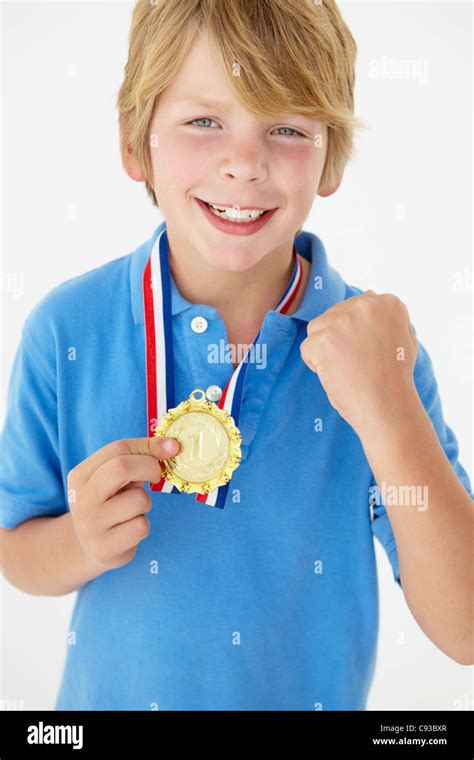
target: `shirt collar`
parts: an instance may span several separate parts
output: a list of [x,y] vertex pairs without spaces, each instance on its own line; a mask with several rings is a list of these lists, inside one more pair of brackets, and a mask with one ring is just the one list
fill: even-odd
[[[313,233],[304,230],[294,239],[297,252],[311,262],[311,269],[304,294],[298,309],[291,315],[278,315],[284,319],[300,320],[307,322],[326,311],[329,307],[344,299],[346,291],[346,286],[340,275],[329,265],[323,243],[318,236]],[[167,222],[163,221],[155,230],[149,239],[131,254],[130,275],[131,301],[134,323],[138,325],[144,323],[142,282],[144,269],[158,236]],[[210,309],[214,308],[203,304],[194,304],[185,299],[179,291],[170,272],[171,286],[171,305],[172,315],[176,315],[190,308],[199,307]]]

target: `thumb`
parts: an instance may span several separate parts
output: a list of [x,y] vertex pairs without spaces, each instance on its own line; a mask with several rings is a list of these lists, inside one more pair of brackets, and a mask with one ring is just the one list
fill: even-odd
[[151,455],[161,459],[171,457],[178,453],[181,447],[179,442],[176,438],[161,436],[148,437],[148,444]]

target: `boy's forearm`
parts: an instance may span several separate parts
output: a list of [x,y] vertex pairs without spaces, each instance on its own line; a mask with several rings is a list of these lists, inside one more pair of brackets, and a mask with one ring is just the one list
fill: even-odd
[[36,517],[21,524],[11,531],[1,531],[0,541],[1,549],[0,564],[2,573],[11,585],[29,594],[50,596],[63,595],[74,591],[107,570],[102,570],[84,552],[77,538],[71,515],[68,511],[59,517]]
[[[473,579],[472,544],[474,533],[474,514],[472,501],[454,472],[439,442],[431,422],[419,399],[414,397],[411,403],[407,400],[406,407],[374,425],[372,429],[361,433],[361,438],[367,457],[380,489],[385,485],[387,513],[391,523],[398,551],[402,587],[409,607],[423,630],[436,645],[459,663],[472,664],[473,601],[472,597]],[[412,494],[416,495],[415,503],[405,503],[408,487],[412,487]]]

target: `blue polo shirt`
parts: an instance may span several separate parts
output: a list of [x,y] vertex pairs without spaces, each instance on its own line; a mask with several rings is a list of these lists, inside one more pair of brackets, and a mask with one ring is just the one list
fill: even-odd
[[[316,235],[303,230],[294,241],[299,252],[311,262],[311,273],[300,308],[290,316],[268,310],[259,339],[266,347],[266,365],[258,351],[247,369],[239,427],[243,436],[242,462],[232,477],[224,510],[197,503],[194,494],[152,493],[151,532],[129,564],[101,575],[78,590],[69,630],[74,633],[64,645],[65,667],[55,708],[122,710],[265,709],[364,710],[374,670],[378,628],[378,592],[373,536],[385,547],[396,582],[400,584],[396,545],[385,507],[370,500],[374,478],[357,435],[333,408],[317,376],[302,361],[299,348],[310,320],[338,302],[363,291],[347,284],[329,264],[322,242]],[[10,528],[38,515],[59,515],[67,511],[67,474],[75,465],[112,440],[146,435],[147,423],[142,278],[144,267],[164,221],[138,250],[67,281],[50,291],[28,314],[14,361],[7,398],[7,413],[0,444],[1,526]],[[187,302],[172,280],[172,323],[176,404],[195,388],[224,387],[234,368],[228,361],[210,361],[210,347],[227,343],[225,325],[215,307]],[[457,438],[445,423],[430,358],[420,343],[414,374],[417,389],[455,472],[469,493],[471,482],[458,460]]]

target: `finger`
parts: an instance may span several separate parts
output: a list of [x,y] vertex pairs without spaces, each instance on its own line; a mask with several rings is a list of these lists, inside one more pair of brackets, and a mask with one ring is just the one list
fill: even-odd
[[309,337],[326,329],[339,323],[337,321],[347,316],[347,312],[350,307],[346,310],[346,309],[335,310],[335,307],[331,307],[328,311],[316,318],[310,321],[307,326],[307,336]]
[[107,461],[94,472],[83,488],[84,498],[87,504],[87,493],[93,493],[92,503],[103,502],[115,495],[125,486],[133,481],[158,483],[162,476],[162,472],[159,460],[149,455],[122,455]]
[[321,331],[329,327],[332,322],[334,318],[334,314],[326,312],[325,313],[315,318],[308,322],[307,329],[307,335],[308,337]]
[[132,488],[123,491],[109,499],[101,506],[99,522],[101,528],[109,529],[115,526],[126,522],[141,514],[146,514],[152,509],[152,500],[150,495],[142,488]]
[[307,338],[301,343],[300,350],[301,356],[306,365],[314,372],[318,373],[322,371],[321,363],[317,355],[317,351],[315,348],[316,344],[314,340],[310,340]]
[[312,362],[314,361],[310,359],[303,359],[303,360],[310,370],[319,375],[322,371],[322,366],[320,362],[316,363]]
[[379,295],[372,290],[369,290],[361,295],[356,295],[339,302],[333,305],[322,314],[309,321],[307,327],[307,334],[308,336],[316,333],[330,326],[336,316],[340,316],[346,313],[353,308],[353,302],[366,296],[370,298],[377,297]]
[[111,556],[117,556],[122,555],[147,537],[150,531],[150,522],[148,518],[143,515],[138,515],[132,519],[120,524],[113,526],[107,533],[107,545]]
[[330,307],[330,311],[340,310],[348,308],[352,308],[353,302],[365,297],[373,298],[379,296],[379,294],[373,290],[370,289],[365,291],[360,294],[356,294],[340,301]]
[[117,491],[117,494],[124,492],[133,488],[143,488],[144,490],[145,485],[145,481],[131,481],[131,482],[127,484]]
[[74,482],[78,487],[86,483],[91,477],[94,472],[105,463],[118,456],[127,455],[147,455],[162,459],[176,455],[176,451],[168,451],[166,441],[170,439],[154,436],[152,437],[132,438],[120,439],[107,444],[86,459],[81,462],[71,471],[70,476],[73,472]]

